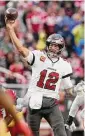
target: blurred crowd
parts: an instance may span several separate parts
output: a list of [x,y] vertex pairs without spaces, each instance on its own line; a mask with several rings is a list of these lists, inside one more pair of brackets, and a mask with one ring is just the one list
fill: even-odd
[[[17,35],[22,42],[24,46],[25,46],[31,50],[37,49],[41,50],[45,49],[46,45],[45,43],[46,39],[50,34],[55,33],[59,33],[64,37],[66,45],[66,49],[63,53],[63,56],[69,60],[70,60],[74,72],[72,77],[74,84],[76,84],[81,80],[83,79],[84,67],[83,61],[84,57],[83,55],[84,53],[84,9],[83,4],[84,4],[82,0],[78,1],[80,2],[74,1],[55,1],[51,2],[47,1],[29,1],[31,2],[25,1],[0,1],[0,66],[5,67],[5,68],[10,70],[13,72],[19,72],[20,74],[24,74],[24,76],[27,76],[26,72],[31,69],[30,68],[26,62],[23,66],[22,60],[25,61],[20,56],[12,44],[8,35],[5,29],[5,23],[4,18],[5,10],[9,7],[13,7],[17,8],[18,12],[18,17],[16,26],[15,30],[16,30]],[[13,83],[17,82],[14,78]],[[11,81],[7,80],[6,82],[12,82],[12,79]]]
[[[0,83],[17,84],[29,84],[29,83],[31,76],[31,72],[32,72],[30,67],[25,61],[23,57],[19,54],[14,46],[11,45],[13,44],[11,41],[6,31],[4,18],[5,12],[7,8],[12,7],[16,8],[18,11],[18,17],[15,30],[18,37],[21,41],[23,45],[31,50],[37,49],[38,50],[44,50],[46,46],[45,41],[46,43],[46,39],[50,34],[54,33],[58,33],[62,35],[64,37],[66,45],[66,49],[64,51],[62,55],[65,59],[68,59],[71,63],[73,70],[72,80],[73,84],[76,84],[84,78],[84,11],[84,1],[82,0],[76,1],[78,0],[70,1],[34,1],[19,1],[7,1],[1,0],[0,3]],[[64,108],[61,101],[60,106],[61,112],[65,111],[65,105]],[[62,99],[65,99],[65,94],[61,93],[61,100],[63,101]],[[69,108],[70,102],[69,102],[67,107]]]

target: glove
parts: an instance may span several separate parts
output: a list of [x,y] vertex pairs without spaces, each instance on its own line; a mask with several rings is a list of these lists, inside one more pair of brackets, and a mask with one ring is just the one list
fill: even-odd
[[23,134],[23,136],[33,136],[32,133],[31,129],[30,128],[27,124],[27,122],[26,124],[24,120],[18,120],[20,121],[16,123],[14,127],[11,128],[10,126],[9,130],[12,136],[15,136],[19,134]]
[[19,98],[17,99],[16,110],[18,111],[22,111],[23,105],[23,98]]
[[77,93],[79,95],[84,93],[85,83],[84,81],[82,81],[78,83],[74,88],[74,93]]
[[67,124],[70,126],[72,123],[74,118],[73,117],[69,115],[67,120],[66,123]]
[[67,124],[65,124],[65,128],[72,132],[76,129],[75,123],[73,121],[72,124],[70,126]]
[[22,105],[20,106],[24,107],[28,106],[30,95],[27,94],[23,97],[25,98],[18,98],[17,101],[17,105]]
[[16,105],[16,110],[18,111],[22,111],[23,107],[23,105]]
[[17,105],[22,105],[23,103],[23,98],[18,98],[17,101]]
[[75,123],[73,121],[74,118],[72,116],[68,116],[68,118],[65,125],[65,128],[72,132],[75,128],[76,129]]

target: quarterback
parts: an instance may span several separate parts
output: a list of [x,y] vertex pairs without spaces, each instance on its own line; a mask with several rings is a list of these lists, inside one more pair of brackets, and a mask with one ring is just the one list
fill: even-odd
[[70,63],[60,57],[61,52],[64,50],[65,46],[65,42],[62,36],[58,34],[53,34],[48,37],[46,41],[46,49],[45,51],[41,51],[37,50],[31,51],[22,45],[19,39],[18,39],[14,30],[15,22],[10,22],[10,20],[6,20],[6,28],[9,35],[13,43],[16,47],[20,53],[31,66],[32,68],[32,76],[28,91],[23,101],[24,105],[27,100],[27,102],[29,111],[29,115],[28,120],[30,126],[33,132],[34,136],[39,136],[39,132],[40,124],[42,117],[44,117],[50,125],[52,127],[54,134],[54,136],[66,136],[66,132],[65,131],[63,118],[61,113],[59,110],[58,105],[54,102],[57,100],[59,100],[59,95],[58,95],[61,82],[63,82],[65,91],[71,93],[77,92],[75,91],[77,90],[73,86],[70,79],[70,75],[72,74],[72,69]]

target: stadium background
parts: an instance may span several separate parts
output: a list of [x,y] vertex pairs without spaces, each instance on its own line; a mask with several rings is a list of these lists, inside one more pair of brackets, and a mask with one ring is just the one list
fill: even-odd
[[[37,49],[42,50],[46,47],[45,42],[46,39],[50,34],[55,33],[59,33],[64,37],[66,45],[66,50],[64,50],[63,54],[62,54],[64,58],[68,59],[71,63],[73,70],[73,74],[71,78],[74,85],[78,83],[80,81],[84,79],[84,11],[84,1],[82,0],[76,1],[78,0],[70,1],[19,1],[3,1],[1,0],[0,3],[0,83],[5,87],[14,89],[16,92],[18,97],[23,97],[25,94],[29,85],[30,80],[31,76],[31,72],[32,72],[30,67],[24,60],[17,51],[15,47],[12,44],[6,31],[5,26],[4,18],[5,10],[9,7],[13,7],[17,9],[18,11],[18,17],[15,30],[17,34],[17,35],[22,42],[24,46],[25,46],[31,50]],[[64,119],[66,120],[70,107],[74,98],[69,96],[66,96],[65,92],[62,92],[60,88],[60,98],[59,107],[63,114]],[[52,134],[48,124],[47,124],[45,120],[43,120],[41,124],[40,136],[51,136]],[[80,115],[81,108],[78,113],[75,121],[78,127],[78,128],[82,129],[82,125]]]

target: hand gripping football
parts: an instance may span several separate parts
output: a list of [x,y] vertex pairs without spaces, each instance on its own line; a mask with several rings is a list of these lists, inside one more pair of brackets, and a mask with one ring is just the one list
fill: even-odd
[[5,17],[9,20],[16,20],[18,16],[18,12],[17,9],[13,8],[8,8],[5,12]]

